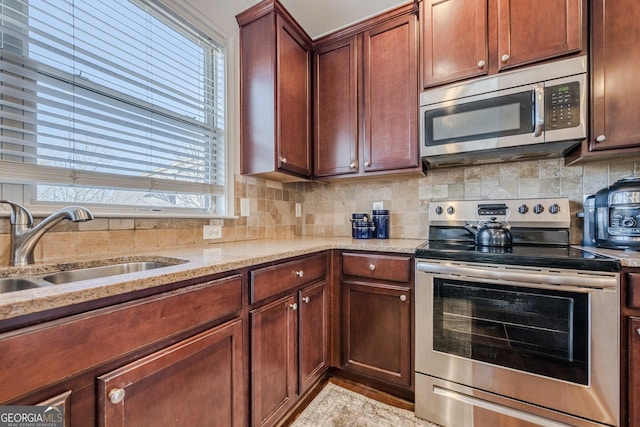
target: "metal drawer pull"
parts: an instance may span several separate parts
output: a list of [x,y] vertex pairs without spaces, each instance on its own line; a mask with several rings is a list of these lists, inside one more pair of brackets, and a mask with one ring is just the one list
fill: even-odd
[[298,307],[297,303],[293,303],[288,306],[293,310],[297,310]]
[[478,63],[478,68],[483,68],[485,66],[485,62],[484,60],[480,60]]
[[301,269],[300,271],[296,271],[295,274],[296,276],[301,278],[302,277],[304,276],[304,273]]
[[304,297],[303,296],[302,301],[307,304],[310,302],[310,298],[307,296],[308,297]]
[[401,295],[400,298],[401,301],[404,302],[407,300],[407,296],[405,295]]
[[510,59],[510,55],[506,54],[504,54],[503,56],[502,54],[501,60],[504,64],[505,63]]
[[117,404],[123,401],[125,397],[126,393],[124,389],[118,388],[113,388],[108,394],[108,396],[110,400],[113,404]]
[[376,267],[374,264],[369,264],[369,268],[371,271],[375,271]]

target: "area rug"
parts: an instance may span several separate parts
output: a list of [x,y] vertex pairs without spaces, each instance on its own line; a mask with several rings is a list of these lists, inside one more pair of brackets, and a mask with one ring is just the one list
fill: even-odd
[[422,419],[416,418],[413,412],[382,403],[336,385],[329,382],[293,423],[291,427],[318,427],[322,426],[343,427],[405,427],[416,426],[439,427]]

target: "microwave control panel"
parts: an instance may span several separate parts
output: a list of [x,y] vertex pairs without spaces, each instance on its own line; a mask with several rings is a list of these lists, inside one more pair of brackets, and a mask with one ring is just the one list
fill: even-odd
[[580,117],[580,85],[578,81],[568,83],[545,87],[545,130],[551,130],[575,127],[579,125]]

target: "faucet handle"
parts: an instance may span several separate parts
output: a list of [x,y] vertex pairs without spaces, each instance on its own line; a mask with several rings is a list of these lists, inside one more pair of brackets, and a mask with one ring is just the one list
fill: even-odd
[[11,208],[11,212],[10,223],[13,225],[25,225],[29,228],[33,226],[33,218],[30,212],[25,208],[21,205],[7,200],[0,199],[0,203],[8,204]]

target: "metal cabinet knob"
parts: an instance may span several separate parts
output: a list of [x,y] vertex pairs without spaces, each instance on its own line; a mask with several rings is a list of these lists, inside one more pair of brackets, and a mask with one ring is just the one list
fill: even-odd
[[510,59],[510,55],[506,54],[504,54],[503,56],[502,54],[501,60],[504,64],[505,63]]
[[367,160],[364,164],[366,168],[367,167],[371,166],[371,163],[368,161]]
[[297,303],[293,303],[288,306],[293,310],[297,310],[298,307]]
[[606,137],[603,133],[602,135],[598,135],[596,138],[596,141],[599,142],[604,142],[606,139]]
[[302,278],[304,275],[304,273],[301,269],[300,271],[296,271],[295,274],[297,277]]
[[357,169],[358,164],[357,161],[352,161],[349,165],[350,168],[353,169]]
[[113,388],[108,394],[108,396],[110,400],[113,404],[117,404],[123,401],[125,397],[126,393],[124,389],[118,388]]
[[638,327],[637,332],[640,336],[640,328],[639,329]]
[[376,267],[375,264],[369,264],[369,267],[370,271],[375,271]]
[[305,304],[308,304],[310,301],[310,297],[306,296],[308,297],[303,297],[302,300]]
[[285,157],[281,157],[280,159],[281,163],[287,163],[287,158]]
[[407,300],[407,296],[405,295],[401,295],[400,298],[401,301],[404,302]]
[[483,68],[485,65],[486,64],[484,60],[480,60],[477,65],[479,69],[480,68]]

